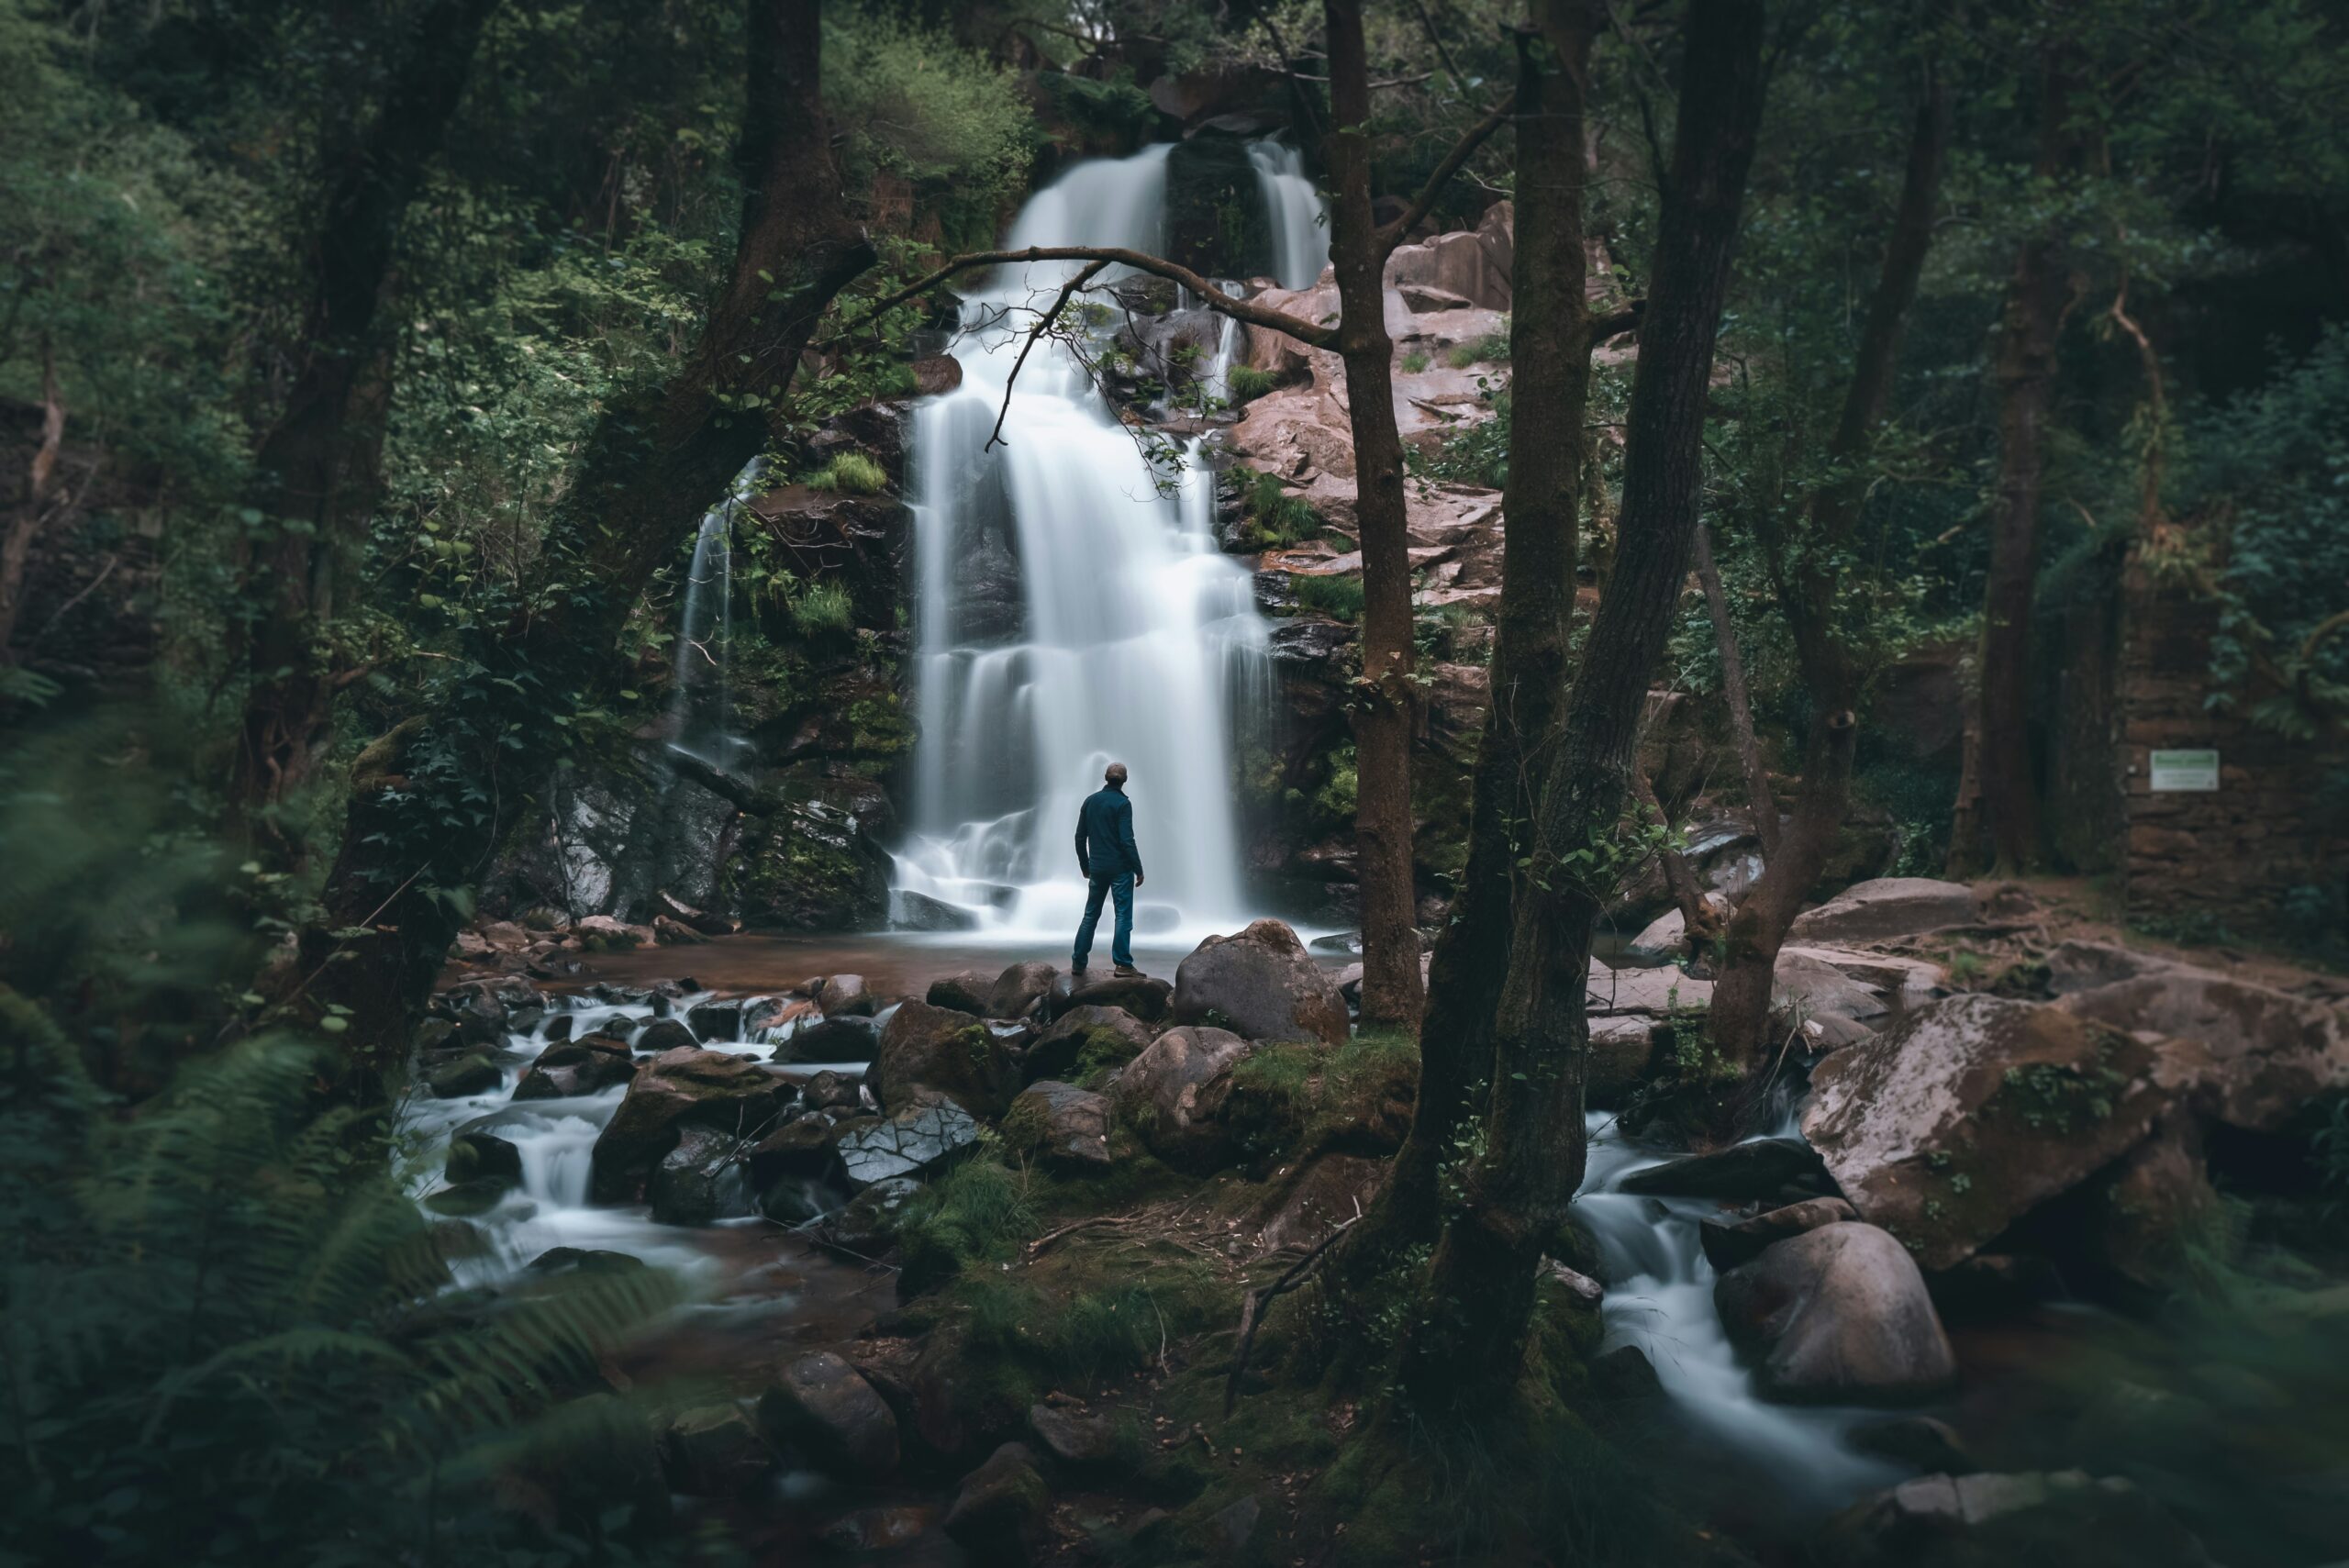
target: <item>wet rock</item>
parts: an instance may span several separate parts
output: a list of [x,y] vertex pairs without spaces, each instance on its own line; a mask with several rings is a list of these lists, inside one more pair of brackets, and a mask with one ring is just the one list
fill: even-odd
[[1710,1197],[1737,1202],[1770,1199],[1790,1185],[1821,1185],[1822,1162],[1818,1153],[1800,1139],[1775,1138],[1752,1140],[1713,1152],[1687,1155],[1621,1177],[1616,1190],[1634,1194],[1675,1196]]
[[1598,1307],[1603,1301],[1606,1288],[1598,1281],[1555,1260],[1544,1257],[1540,1263],[1540,1280],[1555,1285],[1586,1307]]
[[867,1016],[852,1016],[803,1020],[796,1029],[777,1041],[774,1054],[775,1061],[790,1062],[868,1062],[874,1057],[880,1035],[880,1026]]
[[1200,1090],[1215,1076],[1252,1050],[1251,1043],[1220,1029],[1185,1027],[1167,1030],[1124,1068],[1109,1092],[1120,1118],[1133,1127],[1152,1151],[1172,1162],[1204,1162],[1219,1151],[1221,1140],[1218,1128],[1195,1117]]
[[503,1073],[495,1058],[484,1052],[473,1052],[430,1071],[426,1077],[426,1086],[438,1098],[455,1098],[487,1093],[497,1088],[503,1083]]
[[2168,1293],[2196,1240],[2213,1235],[2221,1202],[2208,1175],[2199,1125],[2189,1113],[2175,1112],[2162,1118],[2145,1141],[2099,1174],[2086,1187],[2088,1243],[2098,1263],[2142,1290]]
[[1772,1003],[1775,1016],[1789,1019],[1828,1013],[1860,1022],[1882,1018],[1889,1011],[1879,988],[1851,977],[1837,967],[1802,951],[1779,953],[1772,975]]
[[783,1178],[817,1178],[829,1166],[831,1156],[830,1122],[820,1115],[806,1114],[766,1135],[751,1146],[745,1159],[751,1186],[763,1193]]
[[989,993],[986,1016],[1012,1020],[1023,1018],[1050,994],[1060,973],[1056,967],[1044,962],[1031,961],[1010,965],[1000,973]]
[[628,1045],[612,1036],[595,1034],[546,1046],[516,1086],[512,1098],[517,1101],[591,1095],[633,1078],[638,1069]]
[[992,1118],[1001,1116],[1018,1084],[1018,1066],[1007,1047],[982,1022],[966,1014],[910,1000],[898,1006],[881,1033],[867,1079],[883,1107],[900,1110],[914,1104],[922,1089],[947,1095],[973,1114]]
[[1350,1030],[1347,1011],[1331,978],[1313,961],[1291,929],[1278,920],[1259,920],[1231,937],[1208,937],[1179,965],[1171,1006],[1174,1018],[1192,1025],[1216,1019],[1244,1039],[1261,1040],[1316,1040],[1333,1045],[1343,1043]]
[[1790,944],[1781,949],[1781,960],[1804,959],[1829,966],[1853,980],[1876,988],[1882,994],[1898,997],[1904,1006],[1915,1007],[1947,989],[1951,978],[1945,967],[1930,960],[1831,946]]
[[608,1250],[565,1247],[553,1248],[535,1257],[528,1266],[531,1272],[545,1274],[570,1273],[629,1273],[641,1271],[648,1266],[633,1255]]
[[836,1112],[856,1108],[863,1103],[860,1086],[862,1080],[860,1076],[827,1070],[816,1073],[807,1080],[802,1090],[803,1103],[811,1108]]
[[1620,1109],[1633,1091],[1648,1082],[1654,1071],[1655,1021],[1648,1015],[1617,1015],[1589,1018],[1589,1045],[1586,1102],[1593,1109]]
[[680,922],[663,915],[655,917],[652,925],[655,940],[662,946],[679,946],[702,944],[709,940],[707,936]]
[[700,1042],[733,1042],[744,1039],[745,1007],[752,1005],[738,999],[701,1002],[685,1012],[685,1024]]
[[607,915],[591,915],[578,921],[573,929],[573,938],[589,952],[625,951],[637,947],[652,945],[656,940],[651,928],[626,924]]
[[974,911],[915,891],[892,889],[888,896],[888,921],[893,929],[930,932],[976,929],[980,919]]
[[851,973],[830,975],[821,983],[813,998],[826,1018],[854,1015],[869,1017],[878,1009],[878,999],[869,991],[862,975]]
[[1889,940],[1972,924],[1979,918],[1978,903],[1972,889],[1961,884],[1927,878],[1892,877],[1857,883],[1818,907],[1797,916],[1789,930],[1790,940],[1802,943]]
[[1028,1429],[1043,1449],[1062,1464],[1079,1472],[1102,1469],[1119,1460],[1121,1448],[1116,1425],[1108,1416],[1049,1403],[1032,1405],[1028,1413]]
[[977,1122],[964,1108],[948,1099],[911,1106],[836,1141],[834,1151],[851,1185],[861,1186],[893,1177],[913,1175],[932,1170],[974,1148],[980,1138]]
[[2068,1568],[2210,1568],[2210,1559],[2198,1540],[2148,1496],[2124,1478],[2092,1479],[2082,1471],[1920,1476],[1861,1501],[1829,1523],[1819,1540],[1819,1556],[1827,1568],[1980,1568],[2009,1563]]
[[828,1521],[818,1532],[818,1540],[826,1546],[839,1552],[862,1554],[876,1553],[913,1545],[930,1529],[935,1518],[933,1508],[919,1504],[898,1504],[860,1508]]
[[1594,1358],[1588,1365],[1593,1390],[1603,1398],[1619,1402],[1654,1397],[1662,1393],[1661,1381],[1647,1355],[1637,1345],[1624,1345]]
[[2054,1006],[2075,1015],[2132,1032],[2149,1032],[2195,1043],[2199,1051],[2174,1053],[2181,1063],[2192,1062],[2198,1095],[2224,1124],[2254,1132],[2276,1132],[2318,1096],[2349,1087],[2349,1014],[2337,1004],[2309,1000],[2200,969],[2174,965],[2063,996]]
[[592,1156],[590,1196],[597,1205],[640,1202],[653,1173],[678,1142],[684,1126],[700,1126],[743,1137],[758,1135],[772,1125],[785,1098],[784,1086],[748,1058],[693,1048],[681,1048],[662,1053],[640,1065],[618,1107],[596,1141]]
[[497,1207],[513,1184],[493,1178],[456,1183],[440,1188],[425,1195],[422,1201],[425,1207],[436,1215],[460,1219],[478,1217]]
[[899,1454],[898,1423],[885,1401],[853,1366],[831,1351],[818,1351],[799,1358],[785,1368],[777,1385],[759,1398],[757,1423],[771,1442],[798,1449],[818,1467],[853,1482],[883,1479],[896,1469]]
[[1112,975],[1095,979],[1069,990],[1065,1005],[1069,1007],[1092,1006],[1120,1009],[1147,1024],[1163,1021],[1171,1008],[1172,983],[1152,976],[1119,977]]
[[1021,1066],[1030,1079],[1072,1077],[1077,1074],[1080,1062],[1114,1066],[1122,1064],[1145,1049],[1152,1038],[1152,1030],[1134,1016],[1117,1006],[1086,1004],[1071,1007],[1029,1046]]
[[511,1142],[486,1131],[461,1131],[451,1138],[447,1152],[444,1174],[450,1184],[462,1184],[477,1182],[495,1183],[500,1190],[519,1184],[523,1173],[519,1148]]
[[1113,1162],[1107,1139],[1114,1115],[1111,1102],[1104,1095],[1079,1089],[1069,1084],[1047,1080],[1034,1084],[1015,1097],[1002,1122],[1005,1143],[1022,1156],[1062,1170],[1104,1170]]
[[1702,1251],[1717,1270],[1724,1272],[1752,1261],[1771,1244],[1829,1224],[1854,1220],[1857,1217],[1850,1204],[1840,1198],[1822,1197],[1778,1207],[1739,1222],[1730,1223],[1708,1218],[1700,1222],[1699,1234]]
[[1714,1296],[1726,1332],[1743,1352],[1758,1357],[1757,1384],[1766,1396],[1801,1402],[1894,1402],[1925,1396],[1946,1386],[1956,1373],[1954,1355],[1914,1259],[1895,1237],[1876,1226],[1841,1221],[1774,1243],[1752,1262],[1719,1277]]
[[675,1050],[695,1048],[700,1043],[686,1024],[673,1018],[661,1018],[649,1023],[632,1039],[631,1047],[636,1052],[657,1054]]
[[663,1469],[672,1490],[690,1496],[718,1497],[742,1495],[763,1480],[774,1459],[751,1414],[736,1403],[699,1407],[678,1414],[660,1437]]
[[1948,1423],[1927,1416],[1908,1416],[1867,1423],[1853,1429],[1848,1441],[1859,1451],[1887,1458],[1908,1467],[1930,1473],[1958,1475],[1974,1473],[1981,1470],[1960,1436]]
[[1010,1564],[1030,1562],[1050,1502],[1049,1489],[1034,1465],[1032,1454],[1024,1443],[1005,1442],[980,1466],[964,1478],[942,1522],[946,1534],[981,1562]]
[[542,1031],[542,1039],[549,1043],[558,1043],[571,1040],[578,1020],[570,1014],[559,1014],[547,1021]]
[[742,1182],[735,1167],[742,1151],[739,1140],[714,1128],[688,1124],[679,1128],[677,1142],[662,1158],[647,1181],[646,1195],[653,1219],[660,1224],[699,1226],[742,1212]]
[[933,980],[926,994],[926,1000],[930,1006],[983,1018],[986,1017],[994,983],[993,978],[974,971]]
[[2054,1007],[1972,994],[1933,1001],[1880,1035],[1831,1054],[1815,1071],[1801,1129],[1860,1216],[1912,1243],[1924,1268],[1946,1270],[2042,1202],[2071,1187],[2143,1140],[2156,1117],[2178,1102],[2182,1092],[2155,1047]]
[[827,1238],[844,1250],[863,1257],[876,1257],[891,1246],[907,1214],[908,1206],[922,1190],[922,1184],[910,1177],[886,1177],[865,1187],[828,1223]]

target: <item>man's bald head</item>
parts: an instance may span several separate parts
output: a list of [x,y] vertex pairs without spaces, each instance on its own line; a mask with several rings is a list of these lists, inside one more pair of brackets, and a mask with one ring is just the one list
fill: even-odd
[[1129,777],[1129,772],[1125,765],[1120,762],[1113,762],[1108,765],[1104,775],[1105,783],[1109,785],[1121,788],[1126,783]]

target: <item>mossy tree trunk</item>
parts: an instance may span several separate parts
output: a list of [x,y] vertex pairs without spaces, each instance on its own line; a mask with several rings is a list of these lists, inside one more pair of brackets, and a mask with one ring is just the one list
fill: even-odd
[[531,755],[550,719],[595,702],[614,679],[612,651],[625,618],[651,575],[766,441],[767,424],[833,297],[874,262],[874,250],[846,208],[820,96],[820,7],[817,0],[749,0],[747,106],[738,152],[745,199],[730,273],[688,359],[667,381],[608,401],[591,433],[578,473],[555,514],[532,595],[474,638],[462,674],[430,713],[411,718],[369,748],[355,769],[343,840],[323,895],[325,918],[302,935],[302,962],[283,1004],[296,1018],[342,1007],[356,1063],[384,1069],[404,1051],[481,873],[522,813],[543,763]]
[[1491,1413],[1510,1397],[1522,1367],[1540,1259],[1557,1236],[1585,1170],[1584,1088],[1587,1052],[1586,982],[1593,926],[1604,900],[1649,678],[1668,634],[1692,555],[1700,484],[1705,395],[1763,100],[1761,0],[1694,0],[1688,17],[1675,150],[1662,210],[1630,406],[1619,553],[1557,723],[1542,743],[1552,751],[1516,902],[1508,969],[1496,1020],[1489,1104],[1477,1156],[1462,1173],[1462,1201],[1453,1208],[1431,1265],[1428,1311],[1404,1351],[1403,1383],[1415,1407],[1430,1415]]

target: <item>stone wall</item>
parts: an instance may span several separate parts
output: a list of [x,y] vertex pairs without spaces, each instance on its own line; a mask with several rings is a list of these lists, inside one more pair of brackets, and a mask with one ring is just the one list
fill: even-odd
[[[2207,706],[2216,608],[2185,591],[2161,587],[2132,560],[2121,576],[2121,637],[2113,678],[2118,708],[2112,767],[2120,800],[2119,874],[2129,919],[2172,929],[2203,924],[2308,939],[2319,933],[2288,929],[2323,919],[2339,931],[2349,883],[2349,834],[2325,781],[2349,768],[2349,749],[2320,740],[2294,740],[2254,725],[2240,710],[2215,711]],[[2149,755],[2155,749],[2215,748],[2221,759],[2220,787],[2209,793],[2154,793]]]

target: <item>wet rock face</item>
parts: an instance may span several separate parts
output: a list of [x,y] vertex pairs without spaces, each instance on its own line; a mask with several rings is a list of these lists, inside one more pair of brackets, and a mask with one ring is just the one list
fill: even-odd
[[761,1430],[775,1444],[797,1449],[815,1465],[849,1481],[871,1481],[885,1477],[896,1469],[899,1455],[898,1424],[885,1402],[853,1367],[835,1353],[820,1351],[790,1363],[776,1385],[760,1398],[757,1418]]
[[678,1140],[655,1168],[646,1182],[646,1195],[656,1223],[697,1227],[745,1212],[748,1207],[741,1200],[745,1189],[737,1165],[745,1151],[737,1137],[711,1127],[688,1124],[678,1128]]
[[977,1562],[1008,1565],[1024,1563],[1032,1559],[1050,1503],[1049,1491],[1025,1444],[1007,1441],[964,1479],[942,1523],[946,1533]]
[[2179,1102],[2188,1084],[2156,1047],[2058,1008],[1971,994],[1933,1002],[1886,1032],[1835,1051],[1816,1069],[1801,1129],[1863,1218],[1893,1231],[1929,1270],[1951,1267],[2045,1199],[2067,1190],[2142,1140],[2156,1118]]
[[667,1051],[641,1064],[619,1106],[593,1146],[590,1200],[602,1205],[641,1202],[651,1175],[678,1143],[683,1127],[696,1126],[749,1137],[772,1124],[787,1097],[787,1088],[752,1062],[739,1056],[689,1047]]
[[920,1183],[910,1177],[886,1177],[867,1186],[828,1223],[827,1236],[835,1245],[861,1256],[874,1257],[893,1243],[914,1198],[923,1190]]
[[1781,1207],[1733,1224],[1708,1218],[1700,1222],[1699,1240],[1705,1255],[1717,1270],[1725,1272],[1751,1262],[1774,1243],[1829,1224],[1855,1220],[1857,1216],[1848,1202],[1837,1197],[1820,1197]]
[[1001,972],[988,995],[987,1017],[1010,1019],[1023,1018],[1052,993],[1059,970],[1050,963],[1031,961],[1012,965]]
[[1821,1185],[1822,1161],[1801,1139],[1755,1139],[1717,1151],[1686,1156],[1632,1173],[1618,1183],[1619,1191],[1633,1194],[1675,1196],[1711,1197],[1736,1202],[1773,1198],[1790,1188]]
[[861,1187],[891,1178],[913,1175],[934,1170],[977,1145],[979,1131],[974,1118],[960,1106],[943,1099],[928,1104],[909,1106],[840,1139],[833,1148],[850,1184]]
[[1862,1501],[1831,1522],[1819,1540],[1820,1561],[1830,1568],[1968,1568],[1995,1563],[2063,1563],[2067,1568],[2210,1568],[2210,1560],[2199,1540],[2152,1497],[2123,1478],[2091,1479],[2084,1471],[1920,1476]]
[[1072,1007],[1030,1045],[1022,1067],[1030,1079],[1068,1077],[1074,1075],[1089,1052],[1094,1060],[1124,1062],[1143,1051],[1153,1038],[1152,1031],[1134,1016],[1117,1006],[1086,1005]]
[[1222,1141],[1221,1130],[1204,1118],[1198,1105],[1201,1091],[1211,1080],[1251,1050],[1251,1043],[1224,1029],[1182,1026],[1163,1033],[1121,1071],[1109,1094],[1119,1116],[1134,1128],[1152,1151],[1174,1163],[1210,1162]]
[[1330,977],[1314,962],[1292,929],[1281,921],[1260,920],[1231,937],[1210,937],[1179,965],[1172,1002],[1174,1018],[1186,1023],[1202,1023],[1212,1016],[1246,1039],[1260,1040],[1316,1040],[1335,1046],[1346,1040],[1350,1025],[1346,1009]]
[[994,979],[974,972],[933,980],[926,994],[925,999],[930,1006],[985,1018]]
[[1873,1225],[1839,1221],[1770,1245],[1756,1259],[1720,1276],[1714,1293],[1724,1328],[1740,1349],[1759,1358],[1757,1380],[1768,1396],[1799,1402],[1888,1402],[1924,1397],[1949,1385],[1956,1373],[1954,1358],[1915,1261],[1897,1239]]
[[1006,1046],[982,1022],[966,1014],[910,1000],[897,1006],[876,1044],[870,1076],[871,1086],[885,1108],[904,1109],[917,1103],[923,1089],[951,1098],[975,1116],[999,1118],[1017,1086],[1018,1068]]

